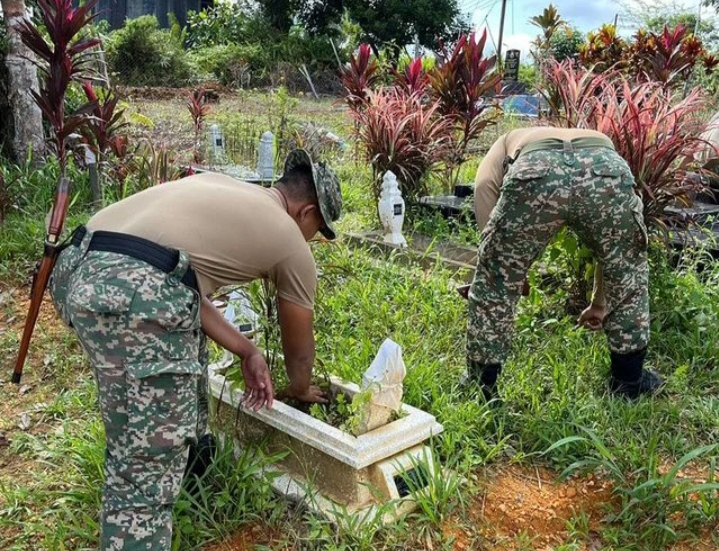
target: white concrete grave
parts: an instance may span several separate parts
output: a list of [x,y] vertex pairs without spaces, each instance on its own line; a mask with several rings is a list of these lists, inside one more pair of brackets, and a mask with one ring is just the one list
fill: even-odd
[[[383,522],[388,523],[416,507],[412,492],[427,485],[434,475],[434,463],[428,439],[441,433],[443,428],[432,415],[401,402],[399,418],[356,437],[277,400],[271,410],[252,411],[240,406],[242,390],[231,388],[223,373],[233,362],[233,356],[227,351],[222,359],[209,367],[209,384],[214,422],[221,438],[231,438],[238,450],[257,445],[266,453],[290,452],[269,470],[277,472],[272,483],[276,491],[295,501],[302,501],[313,510],[332,518],[340,512],[357,513],[364,520],[369,520],[381,513]],[[331,376],[331,387],[350,396],[360,392],[360,387]]]

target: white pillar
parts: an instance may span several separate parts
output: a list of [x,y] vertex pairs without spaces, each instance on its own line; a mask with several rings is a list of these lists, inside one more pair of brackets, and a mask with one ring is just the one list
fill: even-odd
[[271,180],[275,177],[274,158],[274,136],[271,131],[267,131],[262,134],[259,144],[258,155],[258,162],[257,171],[261,179],[266,180]]

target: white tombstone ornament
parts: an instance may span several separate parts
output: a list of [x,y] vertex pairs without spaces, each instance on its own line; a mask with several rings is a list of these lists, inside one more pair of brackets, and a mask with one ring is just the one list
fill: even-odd
[[384,241],[402,247],[407,247],[407,242],[401,232],[405,214],[405,203],[400,192],[396,176],[392,171],[387,171],[383,177],[382,190],[378,206],[379,216],[384,229]]
[[259,144],[257,173],[258,172],[262,180],[273,180],[275,172],[274,165],[274,136],[272,132],[267,131],[262,134]]
[[225,146],[224,137],[219,126],[216,124],[211,124],[209,131],[209,137],[211,157],[214,162],[224,162],[225,156]]

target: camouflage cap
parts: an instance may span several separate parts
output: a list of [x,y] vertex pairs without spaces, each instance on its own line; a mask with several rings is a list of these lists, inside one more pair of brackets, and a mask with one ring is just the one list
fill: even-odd
[[297,167],[304,166],[310,166],[312,173],[313,181],[317,195],[320,211],[325,223],[320,231],[326,238],[332,240],[337,236],[332,224],[340,218],[342,207],[342,198],[339,180],[333,171],[323,162],[314,163],[307,151],[300,149],[295,149],[288,154],[284,167],[285,174]]

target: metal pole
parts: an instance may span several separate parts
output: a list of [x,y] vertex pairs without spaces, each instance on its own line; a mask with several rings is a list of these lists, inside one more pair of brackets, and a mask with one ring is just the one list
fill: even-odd
[[497,62],[500,67],[504,66],[503,65],[502,60],[502,45],[505,17],[507,0],[502,0],[502,4],[500,20],[500,26],[498,43],[497,48]]

